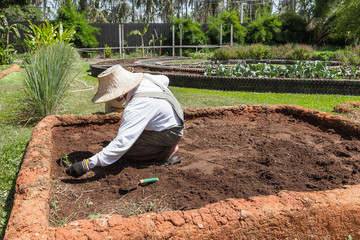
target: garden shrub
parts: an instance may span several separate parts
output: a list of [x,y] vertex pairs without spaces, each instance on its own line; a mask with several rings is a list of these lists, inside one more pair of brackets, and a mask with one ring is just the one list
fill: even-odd
[[270,47],[266,45],[260,44],[252,44],[250,47],[250,57],[255,59],[259,59],[270,58],[273,56],[271,56]]
[[247,28],[246,42],[249,43],[262,43],[271,44],[276,42],[275,40],[277,33],[278,35],[281,31],[281,22],[278,20],[276,15],[272,15],[269,11],[265,10],[262,16],[259,14],[255,21],[250,22]]
[[[175,44],[178,45],[180,44],[180,23],[182,23],[182,44],[185,45],[203,45],[208,43],[208,39],[204,32],[202,31],[200,27],[200,23],[195,22],[190,19],[183,19],[177,18],[174,16],[169,16],[170,21],[171,20],[175,27]],[[169,39],[173,40],[172,39],[172,34],[169,34],[168,40]]]
[[273,58],[277,58],[284,59],[287,54],[291,51],[292,47],[292,45],[290,44],[284,44],[286,45],[272,46],[270,49],[270,54],[272,57]]
[[236,46],[235,49],[237,58],[242,59],[247,59],[251,57],[250,48],[250,46],[244,45],[238,45],[240,46]]
[[56,17],[55,23],[59,24],[62,23],[65,29],[75,29],[76,33],[75,32],[73,42],[76,47],[81,48],[92,48],[97,47],[99,43],[95,37],[96,34],[99,34],[99,29],[92,26],[90,24],[84,17],[83,15],[77,12],[75,7],[70,0],[67,0],[62,3],[62,7],[58,9],[57,19]]
[[281,23],[281,33],[276,35],[276,38],[277,42],[282,43],[303,43],[308,42],[309,36],[308,32],[306,30],[307,23],[306,22],[301,16],[291,11],[288,11],[278,16],[278,19]]
[[360,47],[358,46],[356,47],[347,47],[343,50],[337,52],[337,57],[343,64],[348,65],[355,65],[359,66],[360,64]]
[[231,47],[223,47],[216,49],[214,52],[214,58],[220,60],[234,59],[237,58],[237,53],[235,48]]
[[229,12],[225,10],[222,14],[218,15],[218,17],[209,16],[209,20],[207,22],[207,27],[208,29],[206,33],[210,40],[210,44],[220,44],[220,26],[222,23],[222,40],[224,44],[231,42],[230,36],[231,32],[231,25],[233,25],[233,42],[240,43],[238,44],[243,44],[245,39],[246,32],[246,28],[241,25],[240,23],[238,14],[234,11]]
[[314,51],[314,50],[311,46],[307,45],[295,45],[291,50],[285,57],[286,59],[299,60],[304,60],[309,59]]

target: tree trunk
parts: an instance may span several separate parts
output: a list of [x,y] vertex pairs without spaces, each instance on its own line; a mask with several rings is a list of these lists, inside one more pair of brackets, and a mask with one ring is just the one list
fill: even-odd
[[47,19],[47,0],[43,0],[43,11],[45,15],[45,19]]
[[132,10],[133,14],[132,18],[132,22],[135,23],[135,0],[132,0]]
[[79,3],[79,10],[80,12],[85,11],[86,11],[87,5],[87,0],[80,0]]
[[145,52],[144,44],[144,40],[143,36],[141,36],[142,48],[142,57],[146,56],[145,55],[144,50]]

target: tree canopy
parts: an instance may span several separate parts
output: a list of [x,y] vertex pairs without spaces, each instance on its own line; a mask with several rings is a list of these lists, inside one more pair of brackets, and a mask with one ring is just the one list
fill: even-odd
[[334,27],[332,31],[332,36],[337,37],[345,37],[343,38],[354,40],[355,43],[359,43],[360,35],[360,28],[359,21],[358,17],[360,16],[360,2],[357,0],[344,0],[341,6],[336,15],[336,18],[333,25]]
[[1,2],[1,6],[0,8],[4,9],[9,7],[10,6],[17,5],[21,6],[25,5],[29,3],[29,0],[2,0]]

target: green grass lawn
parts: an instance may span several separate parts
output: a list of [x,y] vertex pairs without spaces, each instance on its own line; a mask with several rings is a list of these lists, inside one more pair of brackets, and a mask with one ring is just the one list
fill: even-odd
[[[0,212],[0,240],[3,236],[7,220],[11,210],[13,194],[13,189],[19,167],[34,126],[26,124],[26,119],[20,119],[18,113],[21,106],[21,101],[24,97],[21,88],[21,77],[23,73],[17,72],[11,74],[0,80],[0,129],[1,133],[0,138]],[[245,92],[229,92],[209,90],[178,88],[174,86],[170,88],[183,106],[188,107],[225,106],[244,104],[292,104],[327,112],[332,112],[334,106],[340,103],[350,101],[360,101],[360,96],[324,95],[292,94],[259,93]],[[58,114],[74,114],[81,115],[103,113],[104,108],[104,104],[94,104],[90,101],[97,91],[97,78],[89,76],[89,63],[83,63],[83,67],[76,79],[72,84],[63,108]]]

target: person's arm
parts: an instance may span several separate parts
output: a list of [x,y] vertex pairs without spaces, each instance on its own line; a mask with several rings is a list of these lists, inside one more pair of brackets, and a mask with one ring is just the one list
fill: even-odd
[[135,142],[141,134],[149,122],[140,114],[134,111],[125,111],[122,118],[122,122],[119,128],[117,136],[104,148],[98,153],[89,159],[89,163],[91,167],[98,166],[106,166],[112,164],[122,157]]
[[[141,134],[147,125],[149,120],[144,116],[148,116],[152,114],[142,115],[137,111],[130,107],[124,111],[122,118],[122,122],[119,128],[117,136],[111,141],[109,145],[104,148],[98,153],[92,157],[79,162],[74,163],[70,167],[66,169],[66,173],[70,176],[78,178],[96,166],[106,166],[111,164],[115,162],[125,154],[128,150],[135,142]],[[135,106],[145,107],[141,105],[143,104],[136,105]]]

